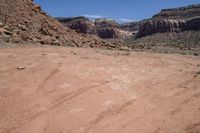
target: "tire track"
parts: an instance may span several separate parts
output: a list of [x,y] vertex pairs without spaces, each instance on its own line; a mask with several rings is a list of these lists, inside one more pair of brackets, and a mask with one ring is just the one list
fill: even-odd
[[96,126],[97,125],[104,119],[108,117],[117,115],[123,112],[127,107],[132,105],[133,104],[135,100],[133,99],[131,100],[130,100],[124,103],[119,106],[113,107],[106,110],[97,115],[97,117],[85,126],[85,130],[84,128],[85,133],[86,133]]
[[197,99],[200,99],[200,93],[196,93],[198,94],[195,94],[186,99],[179,104],[179,106],[172,111],[171,110],[170,115],[175,115],[183,109],[180,109],[184,106]]
[[[88,91],[97,87],[104,86],[102,85],[108,84],[115,81],[115,78],[114,80],[108,81],[104,81],[97,85],[92,85],[88,87],[84,87],[74,92],[70,93],[68,93],[64,95],[59,99],[57,99],[59,100],[55,102],[53,106],[51,106],[45,111],[40,112],[28,119],[26,123],[23,123],[17,127],[20,128],[21,128],[26,125],[33,121],[39,117],[40,117],[46,114],[59,106],[66,102],[75,98]],[[16,127],[14,130],[17,129]]]
[[183,66],[187,69],[189,69],[190,66],[192,66],[192,64],[182,59],[181,59],[167,58],[170,60],[172,60],[178,62],[182,64],[181,66]]
[[86,92],[94,88],[102,86],[106,84],[108,84],[115,81],[116,79],[109,81],[104,81],[97,85],[92,85],[88,87],[84,87],[80,89],[75,92],[69,93],[67,93],[59,97],[59,99],[55,100],[56,102],[51,108],[51,109],[55,108],[64,103],[72,99],[77,97]]
[[38,91],[44,88],[48,81],[53,77],[59,72],[59,69],[56,68],[52,70],[49,74],[42,82],[37,88]]
[[185,129],[184,128],[185,132],[190,133],[199,133],[200,131],[200,122],[197,123],[189,125],[187,125]]
[[[165,77],[159,81],[152,84],[144,88],[151,88],[157,85],[162,83],[163,82],[164,82],[168,80],[172,77],[176,76],[178,74],[176,73],[169,75]],[[182,65],[185,66],[188,70],[189,66],[190,64],[191,66],[191,64],[185,61],[184,61],[185,63],[182,62],[183,60],[181,60],[180,62],[180,60],[168,58],[169,60],[173,60],[180,63],[181,62],[181,65],[182,63],[181,67]],[[164,64],[166,63],[161,60],[158,60],[161,62],[161,66],[165,67],[163,66],[166,66]]]
[[183,94],[192,90],[196,90],[200,88],[196,85],[192,87],[185,87],[187,86],[193,82],[195,83],[194,78],[192,78],[188,80],[181,84],[180,83],[178,87],[183,88],[183,89],[175,94],[175,96],[179,96],[179,95]]
[[160,84],[170,79],[170,77],[173,77],[178,74],[175,73],[170,75],[169,75],[165,77],[159,81],[154,83],[150,85],[145,87],[147,89],[151,88]]
[[174,122],[173,119],[172,119],[168,116],[163,115],[163,112],[158,111],[159,108],[161,108],[161,106],[154,107],[148,106],[151,105],[147,102],[149,101],[143,100],[145,105],[151,109],[147,111],[145,111],[131,120],[123,124],[122,127],[125,128],[131,125],[132,125],[133,122],[140,120],[144,117],[153,114],[151,113],[157,114],[155,115],[160,117],[158,118],[162,118],[166,121],[170,122],[173,126],[177,128],[176,130],[180,132],[184,132],[184,130],[180,127],[177,125],[178,124]]
[[[179,65],[186,67],[184,68],[189,69],[189,66],[192,66],[192,64],[187,62],[187,61],[181,59],[177,60],[179,59],[173,59],[168,57],[169,63],[171,59],[172,60],[173,60],[182,64]],[[175,74],[172,74],[168,76],[167,76],[163,79],[157,82],[152,84],[152,85],[147,86],[146,88],[150,88],[155,86],[165,81],[170,79],[170,77],[173,77],[177,75],[177,73],[173,73]],[[162,60],[158,60],[163,63],[161,63],[162,65],[163,67],[165,63],[165,62],[162,61]],[[192,80],[194,80],[192,79],[190,80],[188,81],[190,82]],[[184,84],[186,83],[181,83]]]

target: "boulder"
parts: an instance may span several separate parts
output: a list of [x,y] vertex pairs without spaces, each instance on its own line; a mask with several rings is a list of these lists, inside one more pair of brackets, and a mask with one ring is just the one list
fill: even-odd
[[42,9],[41,8],[39,5],[34,5],[34,9],[32,9],[36,12],[41,12]]
[[0,20],[0,28],[4,26],[2,22]]
[[6,35],[0,35],[0,42],[8,42],[6,43],[10,42],[10,36]]
[[23,30],[24,31],[28,30],[28,28],[24,25],[18,24],[19,29]]
[[61,46],[61,43],[57,40],[54,41],[53,42],[52,40],[51,45],[60,46]]

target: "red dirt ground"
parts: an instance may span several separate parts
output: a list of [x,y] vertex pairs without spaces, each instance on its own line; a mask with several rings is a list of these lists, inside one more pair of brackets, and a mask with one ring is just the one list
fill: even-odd
[[132,52],[132,53],[103,50],[78,48],[30,46],[32,47],[0,48],[0,133],[200,133],[200,75],[196,73],[200,70],[200,61],[199,57],[175,55]]

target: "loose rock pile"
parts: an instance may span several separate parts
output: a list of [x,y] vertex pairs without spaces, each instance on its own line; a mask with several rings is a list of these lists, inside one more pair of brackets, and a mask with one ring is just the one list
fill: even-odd
[[[38,43],[50,45],[59,45],[76,46],[81,47],[85,46],[85,47],[89,46],[98,47],[103,47],[105,46],[107,42],[101,40],[101,39],[93,37],[89,35],[85,35],[76,33],[76,32],[69,29],[61,24],[56,20],[48,15],[44,12],[42,10],[40,6],[33,3],[32,0],[1,0],[0,3],[0,40],[5,42],[22,43],[26,42],[25,43],[29,42],[34,43]],[[108,44],[111,45],[113,44]],[[114,46],[117,47],[119,46]]]

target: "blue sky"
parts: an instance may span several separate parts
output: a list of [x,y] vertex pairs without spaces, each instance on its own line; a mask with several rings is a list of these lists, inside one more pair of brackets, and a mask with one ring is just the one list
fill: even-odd
[[42,9],[52,16],[57,17],[61,16],[62,17],[86,16],[92,18],[101,17],[105,17],[113,19],[119,22],[137,21],[140,20],[152,17],[155,13],[158,13],[161,9],[166,8],[170,8],[188,5],[192,4],[196,4],[200,3],[200,0],[36,0],[34,1],[40,5],[41,5]]

